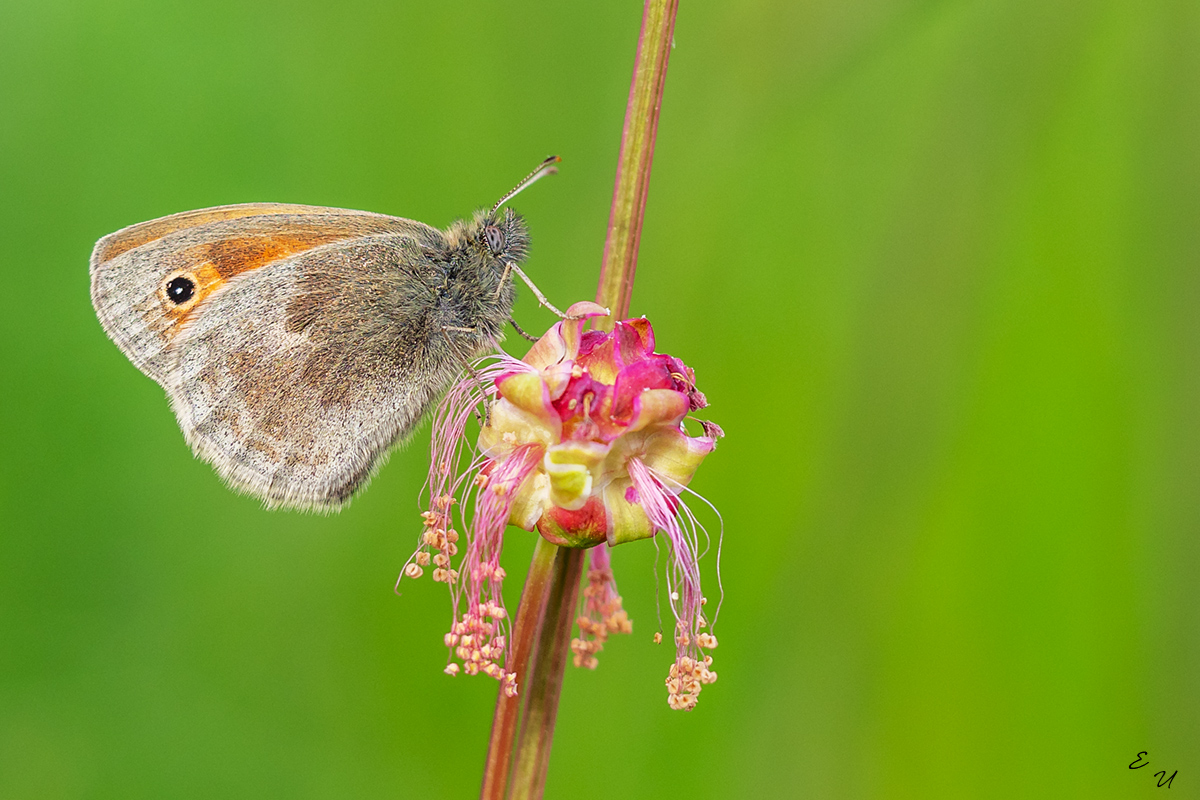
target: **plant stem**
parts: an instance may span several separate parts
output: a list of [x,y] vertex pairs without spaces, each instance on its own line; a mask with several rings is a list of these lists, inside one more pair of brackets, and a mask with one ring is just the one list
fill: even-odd
[[565,669],[583,565],[586,550],[571,548],[559,548],[555,559],[554,576],[547,602],[527,685],[528,693],[523,712],[520,736],[516,746],[510,800],[540,800],[543,793],[557,710]]
[[595,320],[595,327],[611,330],[615,321],[628,315],[650,176],[651,166],[669,56],[672,45],[678,0],[646,0],[625,120],[597,301],[612,311],[611,316]]
[[548,596],[554,581],[554,566],[559,548],[539,536],[519,604],[506,670],[515,672],[519,695],[509,698],[501,687],[497,700],[480,797],[484,800],[504,800],[512,758],[512,745],[523,698],[527,695],[526,680],[530,654],[538,635]]
[[[587,554],[585,549],[559,548],[539,538],[516,619],[508,669],[517,673],[518,698],[507,698],[501,689],[495,714],[481,797],[485,800],[502,800],[506,795],[514,800],[537,800],[542,797],[580,583]],[[597,298],[597,302],[611,310],[610,316],[593,320],[594,328],[609,330],[628,314],[669,54],[672,46],[678,0],[646,0],[628,101]],[[518,715],[521,719],[521,731],[510,756]]]

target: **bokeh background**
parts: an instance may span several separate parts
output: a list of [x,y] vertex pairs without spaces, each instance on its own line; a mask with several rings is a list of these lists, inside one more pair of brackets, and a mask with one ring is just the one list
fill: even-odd
[[[724,603],[715,665],[721,676],[691,715],[668,711],[663,681],[671,655],[649,641],[655,626],[654,548],[647,542],[617,549],[613,561],[636,633],[611,640],[596,672],[568,671],[547,793],[548,797],[1151,797],[1156,770],[1178,771],[1170,796],[1200,797],[1200,6],[1192,0],[968,2],[964,0],[690,0],[680,9],[632,312],[651,316],[663,348],[692,363],[727,437],[693,484],[725,514]],[[188,452],[161,392],[104,337],[88,301],[87,257],[96,238],[130,223],[196,207],[264,199],[375,210],[442,225],[496,198],[548,152],[563,155],[562,172],[514,202],[533,228],[532,275],[559,306],[594,295],[641,6],[633,2],[284,3],[9,2],[0,7],[0,774],[0,798],[459,798],[477,792],[496,683],[442,675],[449,606],[442,589],[424,581],[396,598],[391,586],[419,531],[416,500],[426,466],[427,425],[347,511],[332,518],[269,511],[230,492]],[[533,538],[512,530],[505,553],[514,604]],[[523,297],[516,318],[537,331],[554,321]],[[1127,769],[1143,750],[1151,768]]]

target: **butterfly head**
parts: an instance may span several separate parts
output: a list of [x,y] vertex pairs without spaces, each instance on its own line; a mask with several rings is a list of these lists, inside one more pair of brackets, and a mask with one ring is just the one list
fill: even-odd
[[529,235],[527,226],[523,218],[511,209],[503,209],[496,211],[478,211],[464,227],[463,239],[468,245],[482,259],[493,263],[503,272],[505,262],[522,263],[528,255],[529,243]]
[[500,269],[504,271],[506,263],[521,263],[527,257],[529,240],[527,228],[522,218],[512,210],[503,207],[508,201],[541,178],[558,172],[556,165],[561,159],[557,156],[551,156],[542,162],[514,188],[503,196],[487,211],[477,211],[471,222],[465,225],[463,236],[486,259],[498,261]]

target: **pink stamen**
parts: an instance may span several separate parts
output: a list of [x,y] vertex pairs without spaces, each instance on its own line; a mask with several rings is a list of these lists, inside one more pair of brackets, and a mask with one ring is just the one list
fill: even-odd
[[669,490],[664,481],[644,464],[638,457],[629,458],[627,466],[629,475],[637,492],[641,505],[655,528],[664,532],[668,540],[671,562],[666,572],[667,585],[672,613],[677,621],[676,632],[677,659],[697,653],[697,638],[701,632],[701,609],[705,601],[702,594],[699,564],[699,538],[702,533],[707,538],[707,531],[680,497]]
[[[484,673],[505,682],[505,690],[515,692],[515,684],[502,668],[509,624],[501,590],[504,572],[499,563],[503,531],[518,487],[541,459],[541,446],[520,447],[498,462],[475,452],[464,432],[475,409],[497,395],[496,381],[502,375],[534,370],[531,366],[500,351],[474,364],[475,372],[459,380],[447,393],[433,415],[429,474],[422,493],[427,499],[426,521],[420,544],[400,575],[421,576],[421,564],[435,564],[434,579],[449,584],[454,622],[445,643],[461,661],[467,674]],[[453,530],[453,507],[462,497],[458,517],[465,551],[454,570],[451,559],[458,553],[459,534]],[[473,523],[467,526],[464,507],[474,505]],[[457,674],[458,666],[451,662],[446,673]],[[431,558],[430,549],[439,553]]]
[[500,351],[475,364],[476,375],[467,375],[450,389],[434,413],[432,425],[429,475],[422,493],[428,492],[431,506],[438,497],[455,496],[468,476],[473,475],[484,460],[477,456],[465,470],[456,470],[462,460],[463,450],[469,443],[464,431],[470,418],[481,403],[486,403],[497,394],[496,379],[505,373],[534,371],[531,366]]
[[573,662],[576,667],[596,668],[598,664],[597,654],[602,650],[610,635],[616,633],[627,634],[632,633],[632,622],[623,608],[612,573],[608,545],[601,544],[589,551],[592,563],[587,573],[588,582],[583,592],[580,611],[576,621],[581,635],[571,641],[571,649],[574,655]]

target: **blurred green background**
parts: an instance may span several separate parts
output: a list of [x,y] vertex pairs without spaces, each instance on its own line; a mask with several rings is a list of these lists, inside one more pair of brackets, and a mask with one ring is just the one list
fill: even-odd
[[[596,672],[568,671],[548,788],[548,797],[1151,797],[1157,769],[1179,770],[1170,797],[1200,797],[1200,8],[1195,0],[954,2],[947,0],[683,2],[667,88],[632,313],[651,316],[663,348],[689,361],[728,436],[693,484],[725,514],[724,602],[715,665],[721,676],[691,715],[668,711],[663,681],[671,655],[654,644],[654,548],[647,542],[616,549],[614,565],[636,633],[611,640]],[[201,206],[263,200],[373,209],[442,225],[495,199],[548,152],[563,155],[562,173],[515,201],[533,229],[531,274],[558,305],[593,297],[641,8],[639,3],[86,3],[49,0],[0,9],[0,420],[0,798],[459,798],[477,792],[496,683],[441,675],[449,607],[443,589],[424,582],[394,597],[391,584],[416,540],[427,425],[344,514],[327,518],[269,511],[224,489],[209,467],[192,459],[159,388],[130,365],[99,328],[88,299],[87,258],[96,238],[134,222]],[[514,604],[533,538],[512,530],[505,553]],[[516,318],[535,331],[554,321],[523,296]],[[1145,749],[1150,769],[1126,768]]]

